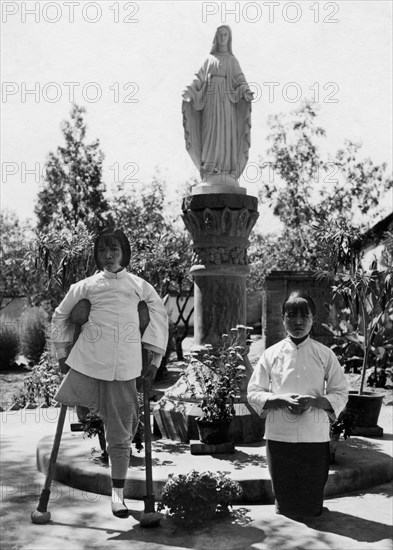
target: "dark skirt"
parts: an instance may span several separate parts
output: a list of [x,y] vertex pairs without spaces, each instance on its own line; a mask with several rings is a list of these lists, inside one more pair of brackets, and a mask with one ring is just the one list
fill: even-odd
[[277,513],[289,516],[318,516],[322,513],[324,487],[328,478],[329,468],[329,442],[315,443],[291,443],[268,440],[266,446],[268,465],[274,491],[276,508]]

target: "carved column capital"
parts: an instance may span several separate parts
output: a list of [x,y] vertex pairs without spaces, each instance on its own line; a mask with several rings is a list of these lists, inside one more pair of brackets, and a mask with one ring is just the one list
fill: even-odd
[[248,265],[247,250],[249,243],[249,235],[259,215],[257,211],[257,199],[246,195],[224,194],[217,195],[213,194],[186,197],[183,201],[182,210],[182,218],[193,239],[193,267],[200,266],[210,267],[214,266],[231,267]]

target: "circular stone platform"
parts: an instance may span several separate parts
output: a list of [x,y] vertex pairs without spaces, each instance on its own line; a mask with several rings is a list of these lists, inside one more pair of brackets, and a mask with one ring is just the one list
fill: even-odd
[[[239,482],[243,489],[242,503],[272,504],[274,500],[266,461],[265,442],[237,446],[234,454],[200,455],[191,455],[189,443],[153,438],[152,446],[154,491],[156,499],[160,499],[161,492],[169,474],[186,474],[192,470],[203,471],[225,472],[230,478]],[[359,437],[352,437],[346,441],[340,441],[336,456],[336,464],[332,464],[324,495],[331,496],[369,487],[386,482],[393,478],[393,463],[389,451],[392,441]],[[107,495],[111,495],[110,468],[101,464],[99,460],[101,453],[97,438],[84,438],[80,432],[65,432],[61,442],[54,480],[85,491]],[[125,498],[142,499],[146,493],[145,486],[144,451],[138,453],[133,445],[125,491]],[[39,441],[37,449],[37,464],[40,471],[46,474],[52,446],[53,437],[45,437]]]

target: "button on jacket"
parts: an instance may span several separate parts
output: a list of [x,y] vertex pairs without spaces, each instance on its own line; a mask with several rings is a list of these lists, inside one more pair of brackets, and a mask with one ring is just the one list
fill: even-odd
[[138,303],[143,300],[147,303],[150,320],[142,338],[145,347],[161,355],[165,354],[168,336],[168,320],[165,306],[153,287],[145,280],[124,270],[117,273],[102,271],[71,286],[70,290],[55,311],[52,321],[52,338],[59,357],[66,355],[65,349],[72,345],[75,327],[69,319],[73,307],[82,299],[87,299],[92,303],[88,322],[84,325],[80,334],[66,361],[71,368],[86,375],[103,380],[129,380],[140,376],[142,368],[141,345],[138,310]]
[[329,400],[336,418],[347,402],[348,392],[346,379],[337,358],[332,350],[309,337],[297,346],[289,337],[267,349],[262,355],[251,377],[248,387],[248,400],[258,412],[266,414],[265,438],[278,441],[293,442],[319,442],[330,441],[330,430],[329,415],[325,410],[312,407],[298,415],[291,413],[287,408],[262,410],[269,395],[278,394],[296,393],[301,395],[324,396]]

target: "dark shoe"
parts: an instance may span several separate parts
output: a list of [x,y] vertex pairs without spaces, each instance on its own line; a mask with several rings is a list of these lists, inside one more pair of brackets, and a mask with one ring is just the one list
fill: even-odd
[[111,507],[113,515],[118,518],[127,518],[129,514],[129,513],[128,509],[123,500],[123,504],[117,503],[115,503],[111,502]]

